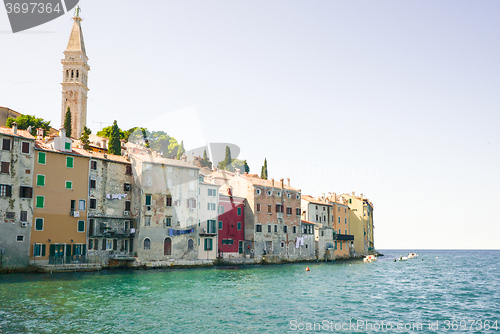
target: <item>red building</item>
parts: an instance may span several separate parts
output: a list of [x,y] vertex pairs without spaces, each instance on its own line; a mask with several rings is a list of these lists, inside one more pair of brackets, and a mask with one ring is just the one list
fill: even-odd
[[223,258],[233,257],[231,258],[243,257],[244,226],[244,218],[245,198],[224,195],[220,194],[219,199],[218,234],[219,257],[225,257]]

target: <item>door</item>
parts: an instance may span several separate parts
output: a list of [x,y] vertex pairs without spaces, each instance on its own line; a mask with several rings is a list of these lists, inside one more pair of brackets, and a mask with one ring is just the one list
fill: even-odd
[[171,238],[167,237],[164,241],[164,255],[171,255]]

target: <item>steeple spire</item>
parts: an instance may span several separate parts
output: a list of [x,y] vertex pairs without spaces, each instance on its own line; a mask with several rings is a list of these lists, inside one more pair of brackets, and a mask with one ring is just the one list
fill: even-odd
[[78,5],[75,12],[73,25],[67,47],[64,53],[65,57],[61,62],[63,66],[62,99],[61,126],[64,123],[65,115],[69,106],[72,122],[71,129],[71,137],[78,139],[83,131],[83,127],[86,126],[87,104],[87,94],[88,90],[87,81],[89,68],[81,25],[80,9]]

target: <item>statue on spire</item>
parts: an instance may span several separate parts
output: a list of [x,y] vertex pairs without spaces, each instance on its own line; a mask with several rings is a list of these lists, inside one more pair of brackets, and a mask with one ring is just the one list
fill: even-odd
[[77,7],[75,9],[75,17],[79,17],[79,14],[81,10],[78,4]]

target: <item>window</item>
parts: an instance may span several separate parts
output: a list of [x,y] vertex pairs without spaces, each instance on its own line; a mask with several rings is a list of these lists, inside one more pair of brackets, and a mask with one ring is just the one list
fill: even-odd
[[72,157],[66,157],[66,167],[69,168],[73,168],[74,164],[74,158]]
[[213,239],[211,238],[205,238],[204,241],[204,250],[209,251],[207,250],[212,250],[213,248]]
[[151,226],[151,217],[147,216],[145,218],[145,226]]
[[316,204],[315,209],[318,210],[318,206]]
[[44,152],[38,152],[38,164],[41,164],[45,165],[46,163],[46,153]]
[[296,234],[297,226],[293,226],[293,233]]
[[296,215],[299,216],[301,215],[301,208],[296,208]]
[[65,188],[68,189],[72,189],[72,181],[65,181]]
[[278,231],[278,225],[275,224],[274,227],[274,232],[277,233]]
[[131,209],[131,201],[125,201],[125,211],[130,211]]
[[291,198],[291,194],[289,193],[287,193],[287,198],[290,199]]
[[215,203],[207,203],[207,209],[213,211],[217,210],[216,209],[216,207]]
[[126,175],[132,175],[132,167],[131,165],[127,165],[126,168]]
[[241,216],[241,207],[238,207],[237,210],[237,215]]
[[268,227],[268,233],[271,233],[272,231],[272,225],[269,224]]
[[241,254],[243,253],[243,241],[239,241],[238,246],[238,253]]
[[188,250],[193,250],[194,248],[194,241],[193,239],[189,239],[188,242]]
[[7,211],[6,214],[6,219],[15,219],[15,212],[11,212]]
[[338,224],[340,224],[340,215],[338,218]]
[[271,196],[272,195],[272,191],[270,190],[268,190],[267,193],[268,196]]
[[21,152],[24,154],[30,154],[30,143],[28,142],[24,142],[24,140],[21,144]]
[[220,214],[224,213],[224,207],[223,206],[219,206],[218,209],[218,213]]
[[237,230],[241,230],[241,222],[237,222]]
[[96,180],[90,180],[90,187],[91,189],[95,189],[96,187]]
[[262,232],[262,225],[261,224],[257,224],[256,227],[256,232]]
[[300,199],[300,195],[298,193],[296,196],[297,201],[298,200]]
[[145,205],[151,205],[151,200],[152,196],[148,194],[147,194],[145,198]]
[[337,241],[335,241],[334,244],[334,249],[337,250]]
[[77,231],[80,232],[85,232],[85,221],[81,220],[78,221]]
[[324,231],[322,229],[321,234],[322,238],[324,235]]
[[46,245],[44,244],[39,244],[35,243],[34,245],[33,252],[34,257],[36,257],[45,256],[46,252]]
[[259,195],[261,194],[261,190],[260,189],[256,189],[256,194]]
[[262,204],[258,203],[256,205],[256,211],[259,212],[261,211],[261,205]]
[[172,218],[170,217],[165,217],[165,226],[172,226]]
[[20,188],[20,197],[23,198],[32,198],[33,196],[33,192],[32,187],[22,186]]
[[124,191],[125,191],[127,192],[131,190],[131,186],[130,183],[124,183]]
[[86,209],[86,205],[85,200],[79,200],[79,210],[82,211]]
[[219,221],[219,230],[222,230],[223,228],[223,222],[221,221]]
[[346,225],[347,223],[347,218],[345,216],[344,221]]
[[89,204],[89,208],[92,209],[96,209],[96,200],[97,199],[91,198]]
[[340,246],[340,250],[342,250],[342,246],[343,242],[339,242]]
[[91,161],[90,164],[90,166],[92,170],[96,170],[97,168],[97,161]]
[[3,139],[2,150],[10,151],[11,149],[11,140],[9,139]]
[[283,227],[283,233],[288,233],[287,228],[289,226],[285,225]]
[[166,205],[167,207],[171,207],[172,205],[172,198],[171,196],[167,196],[166,199]]
[[272,212],[272,205],[268,205],[268,214],[271,214]]
[[316,215],[316,221],[318,221],[318,215]]
[[[193,209],[197,208],[196,207],[196,199],[192,198],[187,200],[187,204],[188,208]],[[212,203],[214,206],[213,210],[215,210],[215,204]]]
[[216,189],[208,189],[208,196],[216,196]]
[[69,142],[65,142],[65,150],[71,150],[71,143]]
[[27,222],[27,211],[20,211],[20,221],[25,222]]
[[284,242],[281,242],[281,248],[284,248]]
[[326,215],[323,216],[323,221],[327,222],[326,221]]
[[24,235],[17,235],[16,240],[18,242],[23,242],[24,240]]
[[36,196],[36,208],[44,208],[44,196]]
[[36,185],[41,187],[45,186],[45,175],[37,175],[36,180]]
[[207,220],[207,232],[210,233],[216,233],[216,221],[214,220]]
[[0,174],[1,173],[8,174],[10,173],[9,168],[10,170],[10,162],[1,162]]
[[345,235],[347,235],[348,234],[346,229],[345,231]]
[[287,207],[286,211],[287,215],[291,215],[292,213],[292,208],[291,207]]
[[150,248],[151,242],[149,238],[145,238],[147,239],[144,239],[144,250],[150,250]]
[[281,197],[281,192],[278,191],[276,194],[278,197]]

